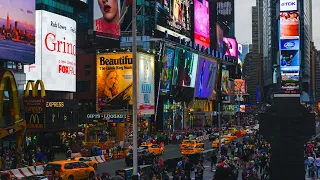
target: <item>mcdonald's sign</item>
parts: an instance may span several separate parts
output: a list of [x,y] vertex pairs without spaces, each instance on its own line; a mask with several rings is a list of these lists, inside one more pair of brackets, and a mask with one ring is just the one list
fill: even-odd
[[30,114],[29,119],[29,123],[27,124],[27,128],[31,128],[35,129],[44,128],[44,125],[42,124],[40,124],[40,117],[38,117],[42,115],[40,114]]
[[[24,104],[24,108],[25,112],[30,113],[41,113],[43,110],[45,106],[45,95],[46,97],[45,88],[42,80],[37,80],[35,84],[33,81],[28,81],[26,87],[23,100]],[[38,94],[38,90],[40,84],[40,87],[41,93],[39,98]],[[29,96],[30,92],[30,87],[31,89],[32,94],[33,95]]]

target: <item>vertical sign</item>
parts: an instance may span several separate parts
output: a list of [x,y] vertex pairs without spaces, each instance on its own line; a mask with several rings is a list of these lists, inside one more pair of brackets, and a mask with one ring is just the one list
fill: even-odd
[[154,114],[154,62],[154,56],[146,54],[140,53],[138,55],[139,66],[138,67],[139,74],[138,79],[138,108],[142,115],[143,114],[147,114],[151,115]]

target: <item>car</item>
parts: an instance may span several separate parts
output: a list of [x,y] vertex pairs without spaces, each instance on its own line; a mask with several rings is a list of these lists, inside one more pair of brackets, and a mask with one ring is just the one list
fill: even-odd
[[[155,157],[156,157],[154,153],[149,152],[149,150],[148,149],[140,148],[142,147],[138,148],[138,165],[148,164],[152,164],[154,161]],[[131,149],[126,156],[125,158],[125,162],[127,166],[132,166],[133,164],[133,152]]]
[[[217,137],[212,143],[212,148],[218,148],[219,146],[219,140]],[[221,138],[221,144],[229,145],[230,144],[230,140],[227,138]]]
[[155,144],[144,144],[146,145],[141,145],[140,148],[149,150],[149,152],[154,153],[154,155],[158,156],[159,155],[163,155],[164,153],[164,148],[159,145]]
[[229,140],[230,141],[237,141],[237,136],[234,134],[228,134],[226,135],[225,135],[221,138],[225,138]]
[[96,172],[94,168],[88,165],[83,162],[74,160],[59,160],[61,161],[56,161],[50,162],[46,165],[42,173],[46,176],[55,176],[59,177],[64,180],[84,179],[88,179],[93,180],[95,177]]
[[79,161],[83,162],[88,165],[92,167],[93,167],[96,171],[99,163],[95,160],[89,159],[91,158],[83,157],[78,157],[73,159]]

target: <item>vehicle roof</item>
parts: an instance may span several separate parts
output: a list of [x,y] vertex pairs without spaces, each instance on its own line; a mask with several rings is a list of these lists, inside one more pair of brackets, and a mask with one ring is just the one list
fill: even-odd
[[77,160],[57,160],[59,161],[48,162],[48,164],[63,164],[67,163],[80,162]]

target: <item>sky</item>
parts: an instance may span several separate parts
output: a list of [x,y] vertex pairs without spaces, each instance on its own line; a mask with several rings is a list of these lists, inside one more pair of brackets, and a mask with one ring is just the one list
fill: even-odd
[[[256,5],[256,0],[235,0],[235,32],[237,40],[240,43],[251,43],[252,41],[252,28],[251,7]],[[320,30],[320,23],[317,23],[316,18],[320,16],[320,0],[312,0],[313,25],[313,41],[315,42],[315,46],[319,49],[320,49],[320,34],[314,32],[319,32]]]

